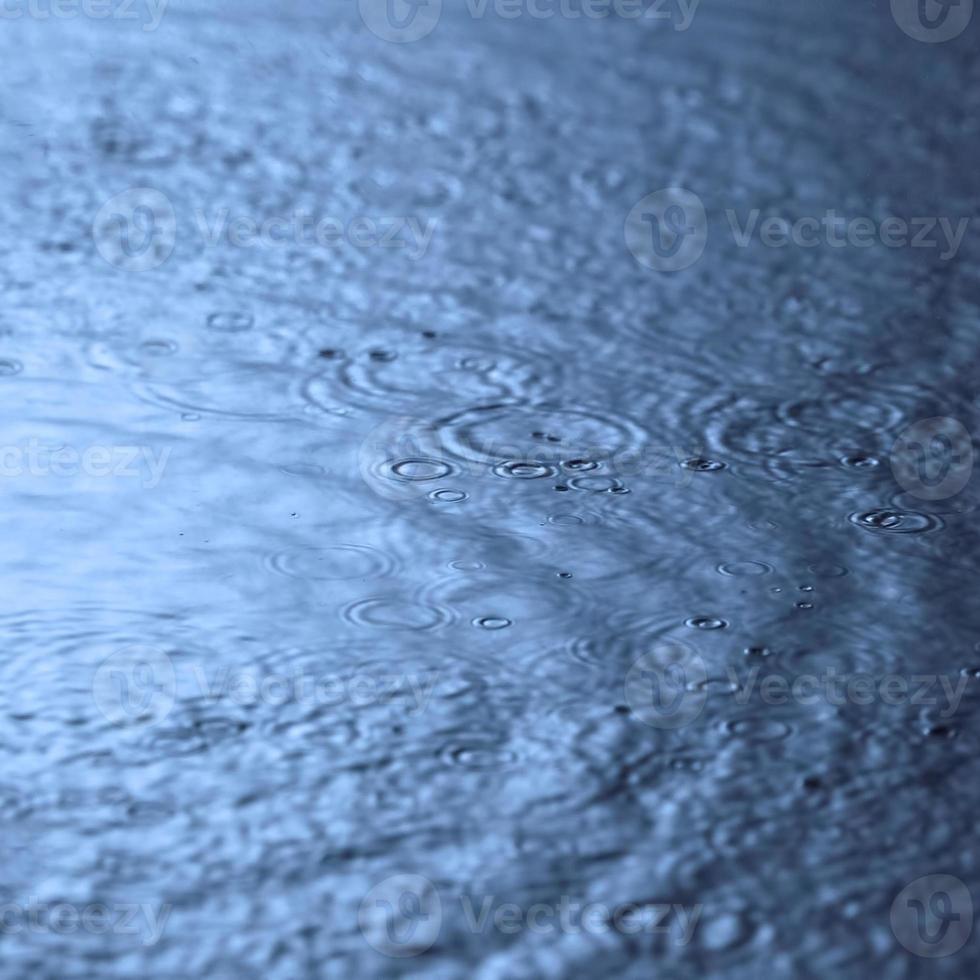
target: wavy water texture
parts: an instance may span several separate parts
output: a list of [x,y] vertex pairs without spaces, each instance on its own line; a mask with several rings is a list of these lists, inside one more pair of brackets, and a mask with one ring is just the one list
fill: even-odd
[[[45,18],[12,0],[1,19],[0,390],[6,587],[0,599],[1,978],[651,977],[975,977],[979,956],[960,886],[911,884],[924,876],[951,875],[980,902],[976,782],[980,729],[977,484],[970,471],[980,407],[976,376],[980,251],[976,226],[980,80],[976,25],[943,44],[917,41],[884,4],[810,0],[643,1],[644,18],[567,16],[583,3],[379,2],[172,2]],[[705,209],[705,251],[683,270],[654,271],[672,245],[642,251],[628,217],[645,196],[668,187],[694,193]],[[841,221],[932,220],[931,247],[825,241]],[[759,222],[826,216],[815,245],[766,243]],[[437,25],[414,40],[401,33],[441,10]],[[640,231],[675,227],[679,212],[663,211]],[[565,907],[601,904],[590,924]]]

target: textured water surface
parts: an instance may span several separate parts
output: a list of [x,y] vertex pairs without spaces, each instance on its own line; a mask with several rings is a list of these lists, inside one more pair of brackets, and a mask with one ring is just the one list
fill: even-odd
[[[916,37],[914,4],[797,0],[646,4],[648,17],[531,16],[458,2],[417,9],[377,2],[173,3],[59,18],[25,2],[1,22],[0,385],[5,582],[0,598],[0,868],[0,976],[37,978],[146,977],[974,977],[978,966],[980,626],[976,595],[978,485],[972,473],[980,278],[976,191],[980,74],[975,24],[938,43]],[[765,241],[755,220],[815,218],[806,243]],[[882,241],[890,216],[923,232],[919,243]],[[857,218],[873,229],[871,241],[832,237]]]

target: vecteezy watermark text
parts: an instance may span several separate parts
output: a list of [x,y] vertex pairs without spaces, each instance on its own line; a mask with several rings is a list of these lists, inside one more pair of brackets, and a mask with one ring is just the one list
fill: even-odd
[[734,699],[739,705],[747,704],[757,693],[760,701],[767,705],[783,705],[791,702],[803,705],[823,703],[838,707],[846,704],[867,705],[877,702],[887,705],[940,706],[939,715],[945,719],[955,714],[970,681],[962,676],[954,679],[946,675],[927,674],[906,676],[893,674],[878,676],[865,673],[845,674],[829,669],[820,674],[801,674],[790,679],[779,673],[764,673],[757,664],[744,672],[729,665],[726,672]]
[[[229,207],[209,211],[200,208],[193,211],[193,236],[207,248],[225,246],[246,249],[316,248],[331,250],[350,248],[361,250],[378,249],[403,253],[412,261],[421,260],[427,253],[436,230],[437,220],[416,215],[318,215],[298,208],[287,214],[233,214]],[[131,272],[144,272],[161,267],[175,251],[180,227],[176,210],[168,197],[154,188],[136,187],[115,195],[100,208],[93,221],[92,234],[98,253],[111,265]]]
[[832,248],[870,248],[878,244],[888,248],[940,249],[938,259],[947,261],[956,255],[970,224],[970,218],[959,218],[955,224],[947,217],[914,217],[908,220],[893,216],[877,221],[869,217],[846,218],[830,208],[820,216],[808,216],[792,219],[782,216],[768,216],[760,221],[762,211],[753,208],[742,220],[734,210],[728,209],[725,213],[735,241],[739,247],[749,247],[758,230],[758,240],[768,248],[784,248],[791,245],[806,249],[824,246]]
[[[874,248],[935,250],[940,261],[950,261],[958,254],[970,226],[970,217],[927,216],[899,217],[844,216],[835,209],[827,209],[821,214],[794,216],[764,212],[757,208],[741,214],[732,208],[724,211],[728,230],[737,248],[748,248],[754,245],[775,249],[795,248],[864,249]],[[627,248],[639,264],[658,272],[676,272],[689,268],[701,258],[708,244],[709,234],[708,215],[701,197],[686,188],[670,187],[650,193],[636,203],[626,217],[623,231]]]
[[0,20],[18,20],[24,18],[38,21],[88,19],[95,20],[140,21],[142,32],[154,32],[159,26],[165,13],[169,0],[0,0]]
[[[677,31],[686,31],[691,25],[701,0],[466,0],[459,8],[475,20],[482,20],[490,16],[505,20],[529,19],[538,20],[554,19],[599,21],[613,19],[638,22],[668,22]],[[382,40],[398,43],[410,43],[427,37],[438,25],[443,10],[443,0],[359,0],[360,17],[369,30]]]
[[791,677],[772,671],[764,673],[759,664],[741,670],[729,664],[724,673],[709,674],[703,659],[690,644],[674,640],[665,640],[656,644],[633,663],[626,675],[624,689],[625,699],[633,715],[649,726],[664,730],[676,729],[692,723],[700,716],[710,692],[732,697],[737,704],[744,705],[754,701],[767,706],[827,704],[837,707],[849,704],[864,706],[879,702],[888,706],[907,705],[938,708],[938,715],[945,720],[952,717],[958,709],[969,683],[969,677],[928,674],[874,676],[867,673],[842,673],[830,668],[819,674],[802,674]]
[[199,209],[194,212],[197,230],[209,247],[225,242],[239,248],[317,247],[331,249],[347,246],[359,249],[381,248],[386,249],[406,249],[406,255],[414,261],[422,258],[426,254],[436,228],[436,220],[410,216],[375,217],[360,215],[348,220],[337,217],[318,217],[308,212],[298,210],[289,215],[270,216],[258,219],[248,215],[232,215],[230,209],[220,209],[210,215]]
[[196,701],[227,702],[241,707],[297,705],[324,708],[344,706],[356,709],[374,705],[395,705],[409,715],[417,715],[426,709],[439,681],[438,671],[383,671],[365,668],[331,672],[301,668],[273,671],[250,668],[226,668],[178,663],[160,648],[136,644],[117,650],[100,664],[93,679],[93,697],[100,712],[112,725],[149,726],[163,721],[171,712],[180,693]]
[[687,905],[670,902],[626,902],[614,905],[562,894],[557,901],[522,903],[503,900],[497,895],[458,895],[459,910],[444,901],[435,885],[422,875],[398,873],[376,885],[366,894],[359,907],[358,920],[362,935],[375,950],[391,957],[408,957],[422,954],[436,943],[449,914],[454,912],[454,925],[472,934],[495,932],[511,936],[521,933],[539,935],[601,935],[614,932],[624,935],[663,935],[679,946],[686,946],[692,939],[703,912],[701,904]]
[[95,445],[80,447],[65,445],[53,447],[42,445],[38,439],[32,439],[21,445],[0,446],[0,479],[12,479],[26,476],[40,478],[70,478],[81,476],[96,479],[140,479],[144,489],[153,489],[159,484],[172,452],[171,447],[165,447],[158,452],[147,446],[117,446]]
[[140,944],[146,947],[153,946],[161,939],[173,906],[165,904],[125,902],[121,903],[90,903],[83,906],[68,902],[43,902],[32,896],[25,904],[9,902],[0,904],[0,935],[33,935],[48,934],[69,935],[81,933],[138,937]]

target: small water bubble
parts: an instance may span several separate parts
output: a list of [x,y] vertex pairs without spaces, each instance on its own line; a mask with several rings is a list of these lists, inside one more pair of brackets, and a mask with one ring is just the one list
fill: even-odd
[[369,352],[369,356],[372,361],[385,363],[390,362],[396,359],[397,355],[395,352],[383,349],[374,349]]
[[207,325],[209,329],[219,332],[230,333],[247,332],[254,324],[254,317],[250,314],[239,311],[231,312],[216,312],[209,315],[207,319]]
[[553,488],[557,491],[562,492],[566,492],[570,490],[570,486],[559,484]]
[[395,478],[406,481],[415,482],[423,482],[446,477],[453,471],[449,464],[441,460],[425,457],[411,457],[391,462],[388,467]]
[[799,591],[808,592],[813,592],[813,586],[808,584],[803,584],[798,587]]
[[515,764],[518,760],[518,756],[512,751],[501,746],[493,745],[478,745],[474,744],[453,748],[443,755],[452,764],[475,770],[489,770],[507,768]]
[[503,617],[479,617],[473,620],[473,625],[488,630],[494,631],[504,629],[512,625],[512,621]]
[[728,734],[754,742],[778,741],[786,738],[791,734],[792,730],[789,725],[780,720],[757,717],[745,717],[730,720],[723,725]]
[[443,488],[432,491],[429,495],[430,499],[440,502],[454,503],[467,499],[468,495],[463,491],[447,488]]
[[920,533],[944,526],[941,519],[936,516],[912,511],[896,511],[884,509],[878,509],[866,512],[853,513],[849,517],[850,522],[869,531],[893,533]]
[[318,357],[327,360],[332,360],[343,356],[343,352],[339,350],[330,348],[325,348],[318,351]]
[[814,604],[810,602],[803,601],[799,601],[795,604],[798,609],[805,610],[814,609]]
[[508,460],[493,467],[492,471],[494,475],[506,478],[528,480],[554,476],[555,472],[554,468],[543,463],[534,461]]
[[957,730],[947,725],[940,723],[923,728],[923,734],[930,738],[943,739],[952,739],[958,736]]
[[728,466],[723,462],[702,457],[691,457],[683,461],[680,465],[684,468],[692,471],[701,472],[716,472],[724,469]]
[[739,577],[759,576],[770,574],[773,570],[772,566],[764,562],[756,560],[743,560],[722,563],[717,566],[717,571],[723,575]]
[[170,356],[177,351],[178,346],[175,342],[167,340],[148,340],[140,344],[140,350],[149,356],[156,357]]
[[597,469],[600,465],[597,461],[585,459],[572,459],[561,462],[561,466],[565,469],[577,472],[584,472]]
[[772,655],[773,651],[766,646],[757,645],[745,648],[743,652],[745,656],[753,658],[766,658]]
[[695,692],[702,692],[706,694],[732,694],[739,691],[739,683],[721,678],[705,678],[705,679],[689,683],[687,686],[687,690]]
[[557,573],[559,578],[565,579],[569,579],[573,577],[572,573],[565,571],[561,571]]
[[612,477],[596,475],[597,476],[579,476],[568,481],[568,486],[577,491],[592,493],[620,493],[629,492],[620,481]]
[[13,359],[0,359],[0,377],[9,377],[19,374],[23,369],[22,363]]
[[976,680],[980,680],[980,666],[975,666],[969,667],[962,668],[960,672],[962,676]]
[[861,453],[853,453],[842,456],[839,461],[842,465],[848,468],[859,469],[874,469],[880,465],[880,460],[872,455]]
[[459,559],[450,562],[448,566],[456,570],[472,572],[482,570],[486,567],[484,563],[476,560],[469,560]]
[[833,563],[824,563],[819,562],[807,565],[807,570],[818,577],[829,577],[833,578],[847,576],[848,570],[845,566]]
[[717,630],[727,628],[729,624],[726,620],[715,617],[691,617],[685,621],[685,625],[694,628],[702,630]]

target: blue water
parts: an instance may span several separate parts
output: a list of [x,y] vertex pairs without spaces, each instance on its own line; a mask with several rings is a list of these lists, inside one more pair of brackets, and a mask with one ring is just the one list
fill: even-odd
[[972,903],[979,900],[980,611],[976,602],[980,485],[972,471],[978,412],[980,58],[971,4],[737,0],[616,6],[609,17],[585,16],[581,3],[184,2],[48,5],[10,0],[1,19],[0,386],[5,588],[0,593],[0,976],[15,978],[538,978],[975,977],[980,966]]

